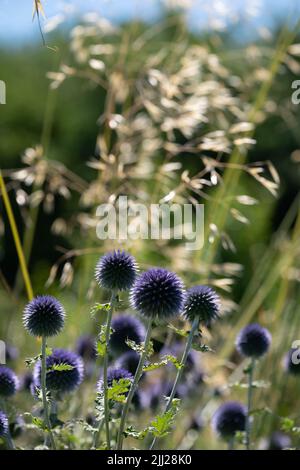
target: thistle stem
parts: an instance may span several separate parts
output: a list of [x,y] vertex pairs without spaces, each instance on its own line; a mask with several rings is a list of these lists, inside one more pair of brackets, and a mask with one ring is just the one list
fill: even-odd
[[[106,333],[105,338],[106,346],[106,350],[103,362],[103,383],[104,405],[104,418],[106,437],[107,445],[107,449],[110,450],[111,448],[110,430],[109,421],[109,411],[108,388],[107,374],[108,372],[108,349],[110,337],[110,333],[111,327],[112,317],[117,296],[115,292],[112,292],[110,303],[110,308],[108,314],[106,326]],[[98,429],[95,435],[94,442],[94,446],[96,449],[99,443],[99,439],[103,425],[103,419],[99,423]]]
[[[177,373],[173,387],[165,409],[165,414],[171,408],[173,399],[174,399],[177,389],[178,386],[181,380],[182,376],[186,363],[188,355],[192,347],[193,339],[195,334],[199,327],[199,318],[195,318],[193,322],[191,330],[189,334],[188,338],[183,355],[181,361],[181,366]],[[150,450],[153,450],[156,443],[156,437],[155,437],[152,442],[151,447],[150,445]]]
[[256,359],[252,358],[250,364],[248,374],[248,386],[247,407],[246,428],[246,449],[250,451],[250,444],[251,424],[250,420],[251,416],[252,397],[253,387],[253,376],[255,364],[255,360]]
[[130,388],[126,402],[123,408],[119,430],[118,434],[117,443],[117,450],[122,450],[123,441],[124,435],[124,431],[128,413],[133,397],[143,372],[143,368],[145,361],[147,357],[149,345],[151,337],[152,327],[152,318],[150,318],[148,323],[146,335],[144,343],[143,351],[140,358],[132,384]]
[[42,338],[42,347],[41,370],[41,381],[42,397],[44,412],[44,421],[46,426],[48,430],[51,446],[53,450],[56,450],[55,440],[54,439],[52,431],[51,423],[49,418],[49,414],[47,398],[46,379],[46,338],[44,335]]

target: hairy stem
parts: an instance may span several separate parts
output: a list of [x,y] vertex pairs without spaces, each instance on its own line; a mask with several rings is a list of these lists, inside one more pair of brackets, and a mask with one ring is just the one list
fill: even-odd
[[44,335],[42,338],[42,347],[41,370],[41,382],[42,396],[44,412],[44,421],[46,426],[48,430],[51,446],[53,450],[56,450],[55,440],[54,439],[52,431],[51,423],[49,418],[49,414],[47,398],[46,379],[46,338]]
[[122,450],[123,441],[124,435],[124,431],[126,423],[128,413],[132,400],[140,379],[142,375],[143,369],[144,364],[147,357],[149,345],[151,337],[152,327],[152,318],[150,318],[148,324],[144,345],[143,353],[141,354],[138,366],[135,374],[134,379],[130,388],[126,402],[123,408],[118,436],[117,443],[117,449]]
[[[177,373],[173,387],[165,409],[165,414],[171,408],[173,399],[174,399],[177,389],[178,386],[181,380],[182,376],[184,370],[188,355],[191,349],[193,341],[194,336],[199,327],[199,319],[195,318],[193,322],[191,330],[189,334],[188,338],[183,355],[181,361],[181,366]],[[155,437],[152,442],[151,447],[150,445],[150,450],[154,449],[155,443],[156,445],[156,440],[157,438]]]

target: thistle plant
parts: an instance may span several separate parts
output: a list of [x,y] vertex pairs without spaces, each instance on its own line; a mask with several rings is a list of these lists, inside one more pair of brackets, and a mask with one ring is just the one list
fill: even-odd
[[250,362],[245,371],[248,375],[248,388],[247,407],[246,430],[246,442],[245,442],[247,450],[249,450],[251,444],[250,440],[251,436],[251,416],[252,402],[253,382],[253,378],[256,361],[268,351],[271,343],[271,335],[267,329],[255,323],[247,326],[241,330],[236,339],[236,347],[240,354],[245,357],[250,358]]
[[139,276],[132,289],[130,294],[131,306],[147,319],[147,326],[146,335],[139,361],[131,387],[125,404],[122,413],[117,442],[117,449],[121,450],[123,445],[124,432],[129,409],[143,372],[143,368],[147,357],[150,343],[153,323],[154,319],[164,320],[179,315],[183,307],[184,301],[184,295],[183,284],[180,278],[174,273],[162,268],[152,268]]
[[215,413],[212,420],[212,427],[215,433],[225,440],[228,444],[229,449],[234,449],[234,439],[237,432],[241,432],[245,431],[247,418],[247,408],[241,403],[234,401],[226,402],[219,407]]
[[[19,387],[19,381],[15,373],[9,368],[5,366],[0,366],[0,406],[3,410],[3,412],[0,412],[0,437],[1,435],[1,427],[2,429],[2,436],[4,436],[7,443],[8,449],[14,449],[15,447],[12,439],[11,438],[7,414],[7,399],[15,395]],[[7,421],[7,430],[5,425]]]
[[28,303],[24,310],[23,319],[24,327],[32,336],[41,337],[42,341],[41,352],[41,366],[40,381],[42,396],[44,415],[44,421],[45,427],[49,435],[50,442],[53,449],[57,449],[52,431],[51,421],[49,416],[47,390],[46,379],[47,367],[46,363],[47,355],[47,338],[57,335],[63,328],[65,320],[65,313],[64,309],[58,300],[51,296],[38,296]]
[[[95,276],[99,286],[111,291],[110,305],[105,328],[105,352],[103,362],[103,386],[104,408],[104,416],[107,447],[109,451],[111,448],[110,425],[108,393],[108,364],[109,346],[111,331],[111,326],[113,313],[118,297],[119,291],[126,291],[130,289],[135,281],[138,269],[137,264],[133,256],[126,252],[118,250],[108,253],[101,257],[96,267]],[[94,438],[94,447],[97,447],[102,426],[101,420],[99,426]]]
[[[200,324],[207,326],[210,326],[213,321],[218,318],[220,306],[220,301],[215,291],[210,287],[201,285],[197,285],[187,290],[184,308],[184,317],[191,322],[191,329],[189,333],[181,361],[181,366],[178,370],[165,410],[165,414],[170,410],[184,371],[185,366],[194,341],[194,337],[198,332]],[[152,442],[150,449],[154,449],[156,442],[156,436]]]

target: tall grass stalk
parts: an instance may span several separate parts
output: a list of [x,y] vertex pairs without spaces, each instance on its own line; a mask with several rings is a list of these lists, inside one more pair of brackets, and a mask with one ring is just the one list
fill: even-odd
[[248,371],[248,380],[247,401],[247,408],[246,429],[246,449],[250,451],[251,441],[251,414],[252,404],[253,382],[253,377],[255,365],[255,359],[251,359],[251,360]]
[[7,192],[4,180],[0,169],[0,187],[4,203],[4,206],[6,211],[14,241],[19,261],[20,267],[22,274],[26,290],[28,299],[31,300],[34,296],[31,282],[23,250],[13,212]]

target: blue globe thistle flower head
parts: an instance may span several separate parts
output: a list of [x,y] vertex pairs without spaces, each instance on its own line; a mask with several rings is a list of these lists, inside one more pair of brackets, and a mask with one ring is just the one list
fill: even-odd
[[279,431],[278,431],[271,434],[268,445],[268,450],[283,450],[289,448],[291,448],[292,444],[292,442],[290,436]]
[[49,337],[57,335],[63,328],[65,320],[65,312],[63,307],[57,299],[48,295],[41,295],[43,296],[38,296],[28,303],[24,310],[23,319],[23,323],[25,328],[31,335],[39,337],[45,336]]
[[271,342],[271,334],[267,329],[256,323],[250,324],[243,328],[238,335],[236,341],[236,345],[238,352],[242,355],[247,357],[258,358],[264,355],[268,350],[270,346]]
[[162,319],[166,319],[180,314],[183,308],[185,295],[183,283],[179,277],[174,273],[162,268],[153,268],[140,275],[132,288],[130,298],[132,307],[138,311],[142,316]]
[[31,390],[31,386],[34,380],[33,375],[31,371],[27,371],[21,376],[20,381],[20,390],[24,391],[28,391],[27,392]]
[[8,343],[6,343],[6,352],[5,350],[6,358],[6,362],[13,362],[17,360],[19,355],[19,353],[18,349],[14,346]]
[[83,360],[88,361],[95,361],[97,356],[96,351],[96,338],[90,335],[86,334],[81,336],[80,336],[77,341],[75,350],[76,352]]
[[219,315],[220,307],[220,301],[219,297],[216,293],[211,287],[204,285],[196,285],[187,290],[186,300],[185,305],[184,312],[184,316],[192,323],[196,317],[199,319],[200,323],[208,327],[209,327],[214,320],[218,319]]
[[234,436],[236,432],[240,431],[244,431],[246,426],[247,408],[242,404],[238,402],[234,401],[230,401],[223,404],[218,408],[213,417],[212,422],[212,426],[214,431],[224,439],[228,439]]
[[131,340],[138,344],[143,343],[146,334],[144,326],[139,319],[132,315],[124,314],[120,314],[113,317],[112,323],[112,327],[113,331],[110,337],[110,343],[109,343],[111,351],[114,355],[118,355],[126,352],[131,350],[129,346],[125,343],[127,339]]
[[[79,386],[83,379],[84,373],[84,368],[82,359],[74,352],[62,349],[54,349],[51,355],[47,356],[46,361],[46,366],[47,370],[46,377],[46,386],[49,391],[59,394],[65,394],[74,391]],[[34,367],[34,381],[32,385],[32,390],[41,387],[41,363],[39,360]],[[68,368],[59,370],[58,367],[63,366],[70,366]]]
[[14,395],[17,391],[19,387],[19,381],[15,373],[9,368],[5,366],[0,366],[0,397],[7,398]]
[[116,251],[110,252],[101,257],[97,264],[95,272],[96,280],[101,287],[114,291],[125,291],[131,288],[135,281],[138,269],[135,258],[127,252],[118,250]]
[[[113,386],[113,381],[118,381],[122,379],[127,379],[131,381],[132,383],[133,379],[133,375],[128,371],[124,369],[115,367],[109,367],[107,373],[107,383],[109,388]],[[103,380],[101,377],[97,385],[97,389],[100,394],[103,390]]]
[[8,423],[8,419],[6,415],[3,411],[0,411],[0,437],[5,437],[8,433],[9,427]]
[[286,355],[284,359],[284,367],[287,373],[288,373],[295,376],[300,376],[300,349],[299,347],[297,348],[291,348]]
[[[116,361],[116,367],[119,368],[124,369],[131,373],[134,376],[139,363],[140,357],[138,353],[134,351],[129,351],[125,353]],[[145,375],[143,374],[142,378]]]

